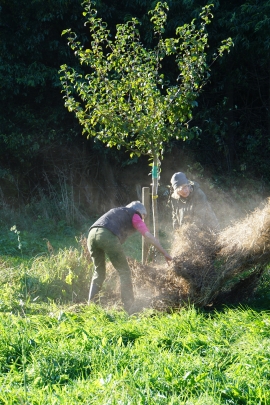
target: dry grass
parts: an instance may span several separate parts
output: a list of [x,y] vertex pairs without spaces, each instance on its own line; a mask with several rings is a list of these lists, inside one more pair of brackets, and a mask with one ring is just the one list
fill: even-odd
[[185,279],[189,286],[189,299],[196,304],[204,306],[210,304],[214,301],[221,301],[225,298],[230,301],[243,299],[254,291],[265,266],[270,260],[270,200],[267,200],[262,209],[256,209],[247,217],[222,231],[218,235],[204,234],[194,228],[182,229],[176,236],[173,251],[175,258],[174,268],[179,277]]
[[[182,307],[186,303],[192,303],[198,306],[207,306],[216,303],[240,301],[253,293],[263,272],[264,266],[270,262],[270,199],[268,199],[262,208],[255,210],[245,218],[217,234],[212,234],[204,232],[194,226],[183,227],[176,232],[171,251],[174,258],[173,264],[168,267],[161,256],[160,261],[145,265],[129,259],[129,263],[132,271],[136,301],[135,307],[138,312],[146,308],[152,308],[158,310],[169,310]],[[100,299],[103,305],[108,306],[120,304],[119,279],[115,270],[109,264],[108,272],[103,295]]]

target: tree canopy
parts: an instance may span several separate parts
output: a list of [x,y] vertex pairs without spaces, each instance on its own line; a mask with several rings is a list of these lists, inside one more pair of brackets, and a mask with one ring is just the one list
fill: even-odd
[[[154,10],[150,11],[153,28],[157,43],[153,49],[146,48],[141,41],[138,28],[139,22],[134,18],[126,23],[117,25],[115,39],[112,40],[106,23],[96,16],[96,10],[92,8],[91,2],[85,2],[85,13],[91,36],[90,45],[85,47],[77,39],[77,35],[67,29],[69,44],[82,65],[89,67],[86,73],[69,67],[65,64],[61,66],[61,80],[64,90],[65,106],[75,113],[88,137],[96,137],[110,147],[115,146],[119,149],[123,146],[131,152],[131,156],[145,154],[151,157],[162,154],[165,142],[169,141],[171,137],[186,139],[192,137],[192,132],[186,129],[192,117],[192,111],[199,93],[209,78],[206,49],[208,45],[208,38],[206,27],[210,22],[212,17],[209,6],[204,7],[200,15],[201,22],[198,28],[195,21],[176,28],[176,38],[163,38],[167,16],[168,3],[158,3]],[[172,83],[163,72],[162,65],[164,59],[173,55],[179,72]],[[230,48],[230,39],[217,49],[219,55]]]
[[[0,134],[1,166],[14,168],[30,164],[43,148],[57,142],[72,144],[80,139],[80,127],[63,106],[58,69],[64,63],[77,63],[60,34],[67,26],[77,33],[82,44],[87,42],[86,28],[82,26],[82,9],[81,0],[58,0],[54,2],[33,1],[3,0],[1,4],[0,17],[1,40],[0,45],[1,66],[0,70],[2,102],[0,108]],[[268,51],[270,40],[269,32],[270,0],[242,0],[221,2],[213,0],[215,19],[208,28],[210,49],[214,49],[223,38],[231,37],[235,45],[228,57],[220,59],[211,73],[211,81],[207,84],[197,100],[198,105],[195,109],[191,125],[201,127],[203,136],[199,139],[185,141],[185,147],[193,150],[198,160],[203,164],[208,164],[219,173],[241,173],[244,177],[249,171],[257,176],[269,179],[269,113],[268,109],[270,92]],[[156,2],[150,3],[143,0],[125,1],[103,0],[97,2],[96,7],[100,15],[107,22],[110,29],[135,17],[140,22],[141,42],[150,49],[156,47],[156,38],[151,32],[148,11],[155,6]],[[201,0],[167,1],[170,8],[165,32],[168,37],[172,36],[177,26],[188,23],[194,18],[198,18],[200,11],[205,2]],[[173,82],[178,75],[170,59],[163,63],[163,73]],[[179,148],[183,145],[180,139]]]

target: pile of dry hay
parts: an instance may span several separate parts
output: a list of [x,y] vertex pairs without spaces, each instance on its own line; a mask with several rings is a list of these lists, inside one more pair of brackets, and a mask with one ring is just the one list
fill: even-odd
[[[266,265],[270,260],[270,200],[269,198],[261,209],[257,209],[245,218],[217,234],[213,234],[202,231],[194,225],[185,226],[176,232],[172,247],[171,253],[174,258],[173,264],[168,267],[161,255],[159,264],[155,263],[144,265],[135,261],[129,260],[133,278],[137,311],[147,308],[152,308],[158,310],[166,310],[174,308],[179,308],[185,303],[191,303],[202,307],[216,303],[240,301],[254,291]],[[120,302],[119,281],[117,273],[110,266],[101,303],[106,306],[110,306]]]

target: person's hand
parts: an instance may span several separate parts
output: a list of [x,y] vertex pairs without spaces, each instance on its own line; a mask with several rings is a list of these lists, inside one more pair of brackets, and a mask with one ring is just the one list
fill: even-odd
[[164,255],[164,256],[166,260],[168,265],[170,264],[170,262],[174,259],[167,253],[165,254]]

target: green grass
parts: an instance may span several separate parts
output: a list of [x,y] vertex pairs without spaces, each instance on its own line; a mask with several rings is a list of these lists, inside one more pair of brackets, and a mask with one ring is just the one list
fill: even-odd
[[225,404],[269,404],[270,356],[270,314],[266,311],[257,312],[247,308],[226,309],[208,314],[189,308],[176,313],[167,314],[147,312],[138,316],[128,317],[124,312],[104,311],[96,305],[77,308],[75,312],[67,308],[48,307],[48,315],[27,315],[23,318],[17,314],[1,314],[0,319],[0,388],[0,404],[123,404],[127,405],[190,404],[212,405]]
[[[129,317],[125,312],[113,308],[105,310],[95,305],[87,306],[86,302],[92,271],[92,264],[77,239],[68,235],[57,244],[56,234],[48,238],[55,250],[51,255],[44,245],[43,235],[19,233],[23,249],[18,249],[18,234],[11,232],[12,237],[2,234],[9,241],[3,249],[0,264],[0,405],[26,404],[37,405],[79,405],[226,405],[270,405],[270,313],[267,309],[270,303],[269,270],[265,272],[257,296],[245,306],[229,307],[206,311],[191,307],[169,313],[155,312],[150,310]],[[141,237],[137,233],[124,244],[126,254],[141,261]],[[4,249],[8,250],[4,256]]]
[[33,231],[22,230],[16,227],[15,231],[10,228],[2,228],[0,231],[0,253],[1,257],[20,257],[31,258],[37,255],[41,255],[48,254],[47,242],[49,241],[56,254],[59,249],[63,249],[68,246],[78,247],[78,242],[77,242],[81,235],[81,233],[75,229],[66,226],[64,229],[59,229],[56,226],[53,233],[48,226],[47,228]]

